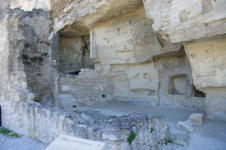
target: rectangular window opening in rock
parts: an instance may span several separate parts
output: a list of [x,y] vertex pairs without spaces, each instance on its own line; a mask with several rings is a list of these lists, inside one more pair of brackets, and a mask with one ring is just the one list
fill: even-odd
[[177,75],[170,77],[169,86],[169,94],[176,95],[186,95],[187,93],[188,85],[187,76],[182,74],[183,75]]
[[68,36],[70,37],[60,35],[59,44],[59,64],[58,68],[59,72],[69,74],[76,75],[84,68],[94,69],[94,63],[90,58],[90,41],[89,36],[84,36],[78,37]]

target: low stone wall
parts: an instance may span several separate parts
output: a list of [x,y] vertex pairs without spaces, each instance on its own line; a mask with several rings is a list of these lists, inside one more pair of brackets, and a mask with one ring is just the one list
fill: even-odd
[[[108,116],[104,115],[99,112],[85,111],[68,112],[64,112],[60,109],[56,107],[54,108],[46,108],[37,103],[33,102],[20,102],[8,101],[0,97],[0,104],[2,108],[3,121],[3,126],[15,131],[21,134],[43,142],[48,143],[52,142],[55,138],[61,134],[69,135],[83,138],[98,141],[102,141],[108,144],[109,149],[116,150],[128,150],[132,148],[138,150],[146,150],[156,146],[164,144],[164,140],[168,138],[168,127],[167,123],[163,118],[159,117],[152,117],[144,115],[137,113],[121,116]],[[130,146],[127,140],[131,133],[135,133],[136,137]]]

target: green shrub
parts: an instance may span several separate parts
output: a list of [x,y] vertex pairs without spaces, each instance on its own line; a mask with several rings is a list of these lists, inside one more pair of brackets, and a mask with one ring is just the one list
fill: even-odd
[[131,145],[134,140],[135,140],[136,136],[136,134],[132,131],[127,139],[128,143]]
[[164,139],[164,144],[167,145],[171,143],[172,143],[174,142],[170,139]]
[[20,138],[20,137],[17,133],[13,133],[13,132],[5,128],[0,128],[0,134],[1,134],[8,137],[16,138]]
[[152,128],[150,129],[150,133],[154,132],[155,130],[156,129]]
[[5,128],[0,128],[0,134],[1,134],[5,136],[10,136],[8,135],[12,132],[11,131]]

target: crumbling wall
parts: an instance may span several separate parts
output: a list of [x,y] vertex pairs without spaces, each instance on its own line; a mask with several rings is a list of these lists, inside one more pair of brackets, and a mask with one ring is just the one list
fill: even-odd
[[14,113],[10,110],[17,108],[15,105],[22,101],[28,101],[33,100],[34,96],[27,88],[26,75],[24,71],[24,67],[22,59],[21,54],[24,48],[24,41],[25,39],[23,33],[22,27],[19,20],[23,12],[17,9],[18,10],[8,10],[2,11],[2,15],[0,19],[0,31],[1,29],[0,36],[1,38],[0,43],[1,47],[0,48],[0,57],[1,61],[0,66],[1,70],[0,79],[1,90],[0,91],[0,104],[2,107],[2,120],[3,126],[9,127],[11,129],[16,131],[18,128],[15,123],[19,115],[17,114],[11,114]]
[[26,76],[28,87],[35,95],[35,100],[44,103],[50,103],[51,97],[51,67],[52,63],[50,59],[51,57],[51,49],[50,42],[48,39],[50,32],[51,25],[51,21],[48,16],[44,11],[40,10],[35,10],[32,12],[25,12],[20,19],[20,21],[23,26],[23,35],[25,39],[24,40],[24,48],[22,52],[21,53],[24,66],[24,69]]
[[[12,120],[9,124],[6,124],[5,119],[3,125],[8,128],[12,129],[18,133],[46,143],[51,143],[55,139],[61,134],[74,136],[91,140],[100,141],[105,142],[109,150],[130,150],[131,148],[135,149],[144,150],[151,147],[161,147],[165,145],[164,141],[169,138],[169,134],[168,125],[165,119],[161,117],[153,117],[144,115],[137,113],[130,114],[116,117],[114,116],[107,116],[98,112],[92,111],[88,112],[78,111],[67,113],[58,108],[46,108],[37,103],[31,102],[22,102],[16,103],[12,101],[6,102],[0,98],[0,102],[4,109],[8,111],[7,116],[9,121]],[[132,132],[137,135],[135,139],[130,146],[127,139]],[[153,133],[149,133],[151,129],[154,129]]]

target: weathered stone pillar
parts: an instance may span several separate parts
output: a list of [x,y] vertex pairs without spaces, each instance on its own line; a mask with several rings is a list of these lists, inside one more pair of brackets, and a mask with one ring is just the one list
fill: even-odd
[[195,86],[199,89],[206,93],[207,97],[206,98],[206,109],[207,117],[211,119],[226,120],[226,77],[226,39],[224,36],[223,38],[211,40],[196,42],[184,45],[192,68],[193,81]]

